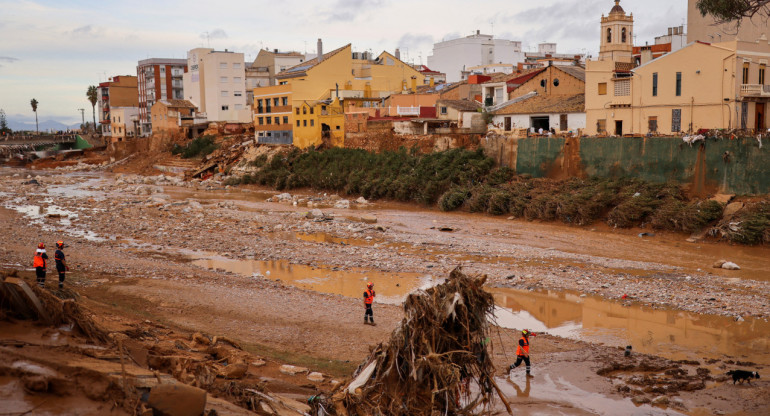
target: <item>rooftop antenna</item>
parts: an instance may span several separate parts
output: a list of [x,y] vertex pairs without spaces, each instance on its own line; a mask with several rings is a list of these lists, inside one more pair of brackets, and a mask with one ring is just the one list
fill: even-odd
[[491,25],[492,36],[494,36],[494,20],[492,20],[490,21]]
[[210,39],[209,32],[207,31],[203,32],[205,33],[207,42],[207,48],[210,48]]

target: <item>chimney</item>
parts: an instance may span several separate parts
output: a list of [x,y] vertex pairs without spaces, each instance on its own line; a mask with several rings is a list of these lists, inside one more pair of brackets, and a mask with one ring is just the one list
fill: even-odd
[[401,49],[397,48],[395,50],[395,58],[399,60],[401,59],[400,56],[400,50]]
[[321,62],[323,59],[323,47],[322,40],[319,38],[317,42],[317,48],[318,62]]
[[668,36],[674,35],[673,34],[673,29],[674,28],[670,27],[668,29]]
[[476,33],[476,35],[480,35],[480,30],[477,30]]
[[682,35],[684,34],[684,30],[683,25],[680,25],[679,28],[679,34]]
[[642,65],[652,60],[653,58],[652,48],[642,48],[641,52],[641,56],[640,63]]
[[412,76],[411,79],[411,90],[413,93],[416,92],[417,88],[416,80],[417,78],[416,76]]
[[274,49],[274,53],[278,54],[276,53],[278,53],[278,49]]

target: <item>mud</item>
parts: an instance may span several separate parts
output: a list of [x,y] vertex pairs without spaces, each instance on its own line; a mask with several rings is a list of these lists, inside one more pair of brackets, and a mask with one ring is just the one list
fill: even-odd
[[[508,324],[515,328],[540,322],[547,333],[532,342],[536,375],[525,398],[512,386],[504,388],[526,414],[614,414],[612,408],[623,414],[732,414],[737,402],[744,414],[763,414],[770,405],[768,381],[733,388],[718,377],[736,367],[764,371],[767,361],[766,319],[770,314],[767,248],[684,242],[681,236],[662,234],[641,238],[638,230],[584,229],[458,213],[440,213],[409,205],[376,202],[355,210],[323,207],[325,218],[307,218],[308,207],[266,200],[276,193],[262,189],[233,190],[211,181],[180,182],[168,177],[145,178],[96,173],[75,174],[67,172],[0,169],[0,225],[5,231],[0,249],[3,267],[22,271],[22,276],[30,280],[30,250],[40,241],[66,240],[71,268],[65,284],[78,292],[85,305],[98,311],[105,324],[134,338],[157,339],[164,356],[178,350],[192,355],[192,333],[227,336],[262,361],[299,365],[338,378],[350,373],[369,352],[369,345],[385,340],[401,318],[401,309],[387,300],[418,286],[420,278],[439,279],[460,263],[468,272],[488,274],[494,286],[510,286],[512,303],[498,302],[511,313],[529,313],[529,320]],[[610,362],[626,365],[620,348],[628,341],[634,346],[634,354],[647,354],[665,361],[653,380],[651,372],[637,367],[596,374]],[[362,326],[362,285],[370,277],[382,292],[375,305],[376,326]],[[503,329],[493,346],[496,366],[501,369],[514,360],[516,331]],[[310,383],[302,376],[282,376],[277,372],[260,376],[297,395],[310,395],[327,387],[302,388]],[[68,224],[61,224],[62,217],[24,216],[14,206],[39,206],[42,213],[52,206],[67,212]],[[711,371],[702,389],[687,390],[675,369],[685,369],[687,377],[698,377],[698,367]],[[743,270],[731,272],[709,268],[718,257],[739,263]],[[522,393],[527,389],[519,368],[511,376]],[[20,184],[28,175],[40,177],[41,187]],[[333,202],[332,197],[306,192],[301,197]],[[175,361],[155,363],[174,375]],[[650,404],[661,395],[669,398],[669,405]],[[359,221],[362,215],[376,216],[376,224]],[[698,361],[699,365],[675,363],[682,359]],[[657,393],[673,384],[677,390]],[[49,288],[56,278],[49,271]],[[560,295],[570,301],[560,306]]]

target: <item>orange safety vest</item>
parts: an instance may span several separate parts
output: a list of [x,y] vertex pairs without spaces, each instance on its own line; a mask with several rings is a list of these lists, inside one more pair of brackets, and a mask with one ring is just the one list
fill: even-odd
[[373,303],[373,299],[375,295],[374,291],[369,289],[368,288],[365,292],[366,295],[365,302],[367,305],[371,305]]
[[46,268],[46,262],[41,253],[36,253],[34,257],[33,263],[33,267],[37,268],[38,267]]
[[524,345],[525,346],[518,345],[517,348],[516,353],[518,356],[529,355],[529,348],[528,339],[522,336],[521,341],[523,341]]

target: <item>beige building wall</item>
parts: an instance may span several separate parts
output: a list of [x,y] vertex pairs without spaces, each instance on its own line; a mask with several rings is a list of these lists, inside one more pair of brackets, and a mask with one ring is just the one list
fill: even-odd
[[217,51],[207,48],[196,48],[188,52],[188,72],[183,75],[185,98],[190,101],[205,113],[209,121],[246,122],[251,122],[251,111],[247,104],[244,54],[225,51]]
[[[585,82],[559,69],[555,66],[549,66],[542,72],[524,83],[509,94],[509,99],[513,99],[535,91],[540,95],[571,95],[580,94],[585,92]],[[545,87],[541,86],[541,81],[545,81]],[[558,80],[558,85],[554,85],[554,80]]]
[[137,124],[133,121],[138,121],[139,109],[138,107],[112,107],[110,114],[111,120],[110,124],[112,135],[112,141],[122,141],[128,138],[132,138],[137,136]]
[[740,22],[740,26],[733,23],[717,25],[713,17],[709,16],[702,16],[696,6],[697,0],[688,0],[687,29],[687,43],[698,41],[705,42],[722,42],[735,40],[752,41],[758,40],[764,35],[766,40],[770,33],[768,29],[768,22],[764,17],[758,16],[752,19],[744,19]]

